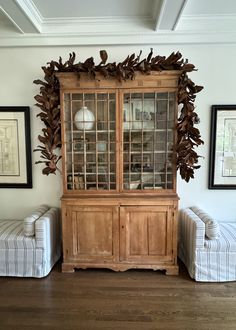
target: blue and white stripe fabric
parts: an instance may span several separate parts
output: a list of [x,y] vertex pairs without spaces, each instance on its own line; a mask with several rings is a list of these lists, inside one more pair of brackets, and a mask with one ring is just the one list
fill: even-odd
[[188,208],[180,211],[179,228],[179,256],[186,266],[191,277],[197,281],[207,282],[211,282],[236,281],[236,223],[218,223],[220,235],[217,235],[218,238],[210,239],[206,236],[205,228],[206,224],[193,210]]
[[49,209],[50,208],[46,205],[42,205],[40,206],[30,214],[26,217],[25,217],[23,222],[24,234],[26,236],[34,236],[35,234],[35,221]]
[[24,220],[0,220],[0,276],[13,276],[36,277],[42,277],[48,274],[55,263],[59,258],[61,254],[61,234],[59,212],[57,208],[51,208],[39,217],[39,218],[35,220],[35,236],[25,236]]
[[207,213],[196,207],[191,207],[191,209],[205,224],[205,235],[210,239],[215,239],[219,238],[220,234],[220,228],[218,222],[216,221],[207,214]]

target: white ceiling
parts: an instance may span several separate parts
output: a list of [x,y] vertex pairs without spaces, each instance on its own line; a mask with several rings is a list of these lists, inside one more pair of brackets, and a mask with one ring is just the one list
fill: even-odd
[[11,46],[69,45],[120,44],[147,44],[208,43],[236,43],[236,0],[230,0],[102,0],[0,0],[0,47]]

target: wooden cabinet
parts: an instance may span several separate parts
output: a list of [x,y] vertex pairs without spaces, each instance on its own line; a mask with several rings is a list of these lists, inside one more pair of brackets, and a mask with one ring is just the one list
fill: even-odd
[[76,268],[105,267],[118,271],[122,271],[131,268],[140,268],[165,269],[167,274],[178,274],[178,269],[176,255],[176,220],[177,200],[156,200],[151,198],[147,201],[139,200],[112,198],[102,199],[101,201],[96,198],[89,198],[89,201],[81,198],[63,198],[62,202],[63,222],[63,271],[72,271]]
[[113,79],[105,79],[98,74],[94,80],[83,74],[79,77],[74,73],[57,73],[60,83],[62,115],[61,122],[62,130],[63,190],[62,203],[63,225],[63,271],[72,271],[76,268],[99,267],[106,267],[116,270],[135,268],[165,269],[167,274],[178,274],[176,249],[178,197],[176,193],[176,173],[174,148],[176,137],[177,91],[179,72],[171,71],[162,73],[155,72],[148,76],[138,74],[133,81],[120,82]]

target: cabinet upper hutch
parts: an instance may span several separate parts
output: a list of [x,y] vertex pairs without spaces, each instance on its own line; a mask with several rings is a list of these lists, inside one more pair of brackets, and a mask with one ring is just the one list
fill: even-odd
[[135,79],[121,82],[111,78],[106,79],[98,74],[92,80],[87,74],[57,73],[60,84],[62,143],[63,188],[62,205],[63,227],[63,271],[72,271],[76,268],[107,267],[116,270],[125,270],[131,268],[163,269],[168,274],[178,274],[177,255],[177,213],[178,197],[176,193],[176,171],[174,147],[176,140],[177,95],[179,71],[167,71],[163,72],[153,72],[149,75],[136,74]]

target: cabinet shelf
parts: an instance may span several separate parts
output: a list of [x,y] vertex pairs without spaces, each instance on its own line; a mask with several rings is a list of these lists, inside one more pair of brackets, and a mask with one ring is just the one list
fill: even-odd
[[102,133],[114,133],[115,131],[115,129],[99,130],[100,129],[96,130],[69,130],[68,128],[67,133],[69,133],[75,135],[84,135],[82,134],[89,135],[97,133],[95,132]]

